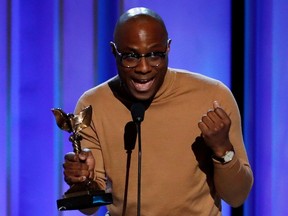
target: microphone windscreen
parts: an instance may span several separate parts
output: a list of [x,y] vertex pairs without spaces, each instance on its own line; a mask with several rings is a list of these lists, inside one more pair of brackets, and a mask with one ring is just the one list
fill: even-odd
[[130,110],[131,112],[132,118],[134,122],[138,122],[138,123],[143,121],[144,119],[145,108],[143,104],[141,103],[135,103],[133,104],[132,105]]

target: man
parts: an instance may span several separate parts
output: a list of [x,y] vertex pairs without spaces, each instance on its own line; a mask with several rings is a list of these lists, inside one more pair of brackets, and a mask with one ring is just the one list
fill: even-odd
[[144,120],[141,124],[142,161],[141,168],[142,172],[141,181],[141,215],[157,216],[162,215],[221,215],[221,198],[234,207],[243,204],[252,187],[253,177],[247,157],[242,137],[240,117],[237,105],[229,89],[220,82],[202,75],[181,70],[168,68],[168,55],[171,43],[165,25],[160,17],[154,12],[146,8],[133,8],[124,13],[117,22],[111,47],[116,60],[118,75],[98,86],[85,92],[78,102],[75,112],[78,113],[90,104],[93,108],[92,121],[90,127],[82,131],[82,146],[90,150],[79,156],[86,163],[78,163],[76,157],[70,153],[65,156],[64,170],[65,180],[69,185],[83,181],[88,177],[93,178],[101,188],[113,193],[113,203],[108,208],[112,216],[126,215],[135,216],[137,211],[138,153],[138,145],[132,152],[130,162],[126,144],[132,141],[132,149],[136,139],[132,133],[127,137],[127,127],[132,120],[130,109],[133,103],[141,102],[146,108]]

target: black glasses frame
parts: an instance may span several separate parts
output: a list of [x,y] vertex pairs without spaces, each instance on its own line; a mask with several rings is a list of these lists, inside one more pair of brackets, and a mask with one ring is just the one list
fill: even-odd
[[[144,58],[155,57],[159,57],[162,59],[164,59],[166,57],[168,49],[168,45],[170,45],[171,41],[171,39],[169,39],[168,41],[167,39],[167,43],[166,50],[163,52],[158,51],[156,52],[152,52],[144,54],[132,53],[123,53],[119,52],[117,47],[115,43],[114,42],[110,42],[113,46],[115,50],[117,55],[120,59],[120,62],[122,66],[128,68],[132,68],[137,67],[139,63],[141,58],[143,57]],[[128,58],[133,58],[138,61],[134,62],[137,64],[134,66],[130,66],[123,64],[123,60],[127,59]],[[155,65],[151,65],[151,63],[152,62],[148,61],[150,66],[154,67],[158,67],[161,63],[161,62]]]

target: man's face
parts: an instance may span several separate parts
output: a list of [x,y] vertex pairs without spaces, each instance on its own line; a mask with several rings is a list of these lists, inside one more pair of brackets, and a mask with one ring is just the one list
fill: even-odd
[[[115,39],[116,46],[119,53],[144,54],[162,52],[169,51],[169,44],[167,44],[167,36],[165,31],[159,23],[151,18],[142,20],[137,19],[126,22],[117,32]],[[161,63],[157,66],[151,66],[148,59],[144,57],[140,58],[137,66],[127,68],[121,63],[119,55],[116,55],[118,73],[121,80],[124,85],[127,92],[137,100],[148,100],[153,98],[161,86],[164,80],[167,69],[168,61],[167,55],[161,59]],[[116,52],[114,47],[113,53]]]

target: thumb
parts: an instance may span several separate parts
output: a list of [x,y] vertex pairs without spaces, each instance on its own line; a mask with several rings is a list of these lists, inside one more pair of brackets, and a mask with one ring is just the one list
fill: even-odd
[[86,148],[84,148],[79,155],[79,158],[84,161],[86,161],[84,162],[88,165],[89,169],[90,170],[94,170],[95,164],[95,160],[93,155],[90,149]]
[[94,175],[95,161],[94,157],[90,149],[86,148],[84,148],[81,153],[81,155],[82,153],[85,159],[85,163],[88,165],[89,177],[90,179],[94,179]]
[[217,100],[213,102],[213,108],[215,109],[220,108],[220,104]]
[[80,152],[79,157],[79,159],[83,161],[85,161],[91,153],[89,149],[85,148]]

